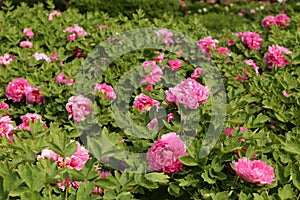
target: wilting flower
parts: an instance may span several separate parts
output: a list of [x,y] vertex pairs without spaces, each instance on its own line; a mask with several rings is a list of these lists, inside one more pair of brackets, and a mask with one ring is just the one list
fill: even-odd
[[36,103],[40,104],[44,101],[44,97],[40,92],[40,88],[29,88],[26,92],[26,104],[28,105],[32,105]]
[[92,104],[91,100],[87,98],[82,95],[76,95],[78,96],[73,96],[68,99],[68,103],[66,105],[66,109],[69,113],[69,117],[67,118],[71,119],[73,117],[75,122],[79,123],[82,120],[84,120],[85,116],[92,114],[92,109],[90,105],[91,104]]
[[14,102],[19,102],[26,96],[26,92],[32,88],[32,85],[27,82],[28,81],[22,78],[17,78],[10,82],[6,88],[6,97]]
[[60,12],[55,10],[53,11],[49,14],[48,19],[50,21],[52,21],[54,16],[60,16],[63,14]]
[[169,65],[171,69],[175,71],[179,69],[182,65],[181,61],[178,59],[174,60],[170,60],[168,61],[168,65]]
[[31,29],[27,28],[25,28],[23,32],[26,37],[29,38],[33,38],[34,34]]
[[163,72],[160,66],[156,65],[156,62],[154,61],[146,61],[143,63],[143,67],[145,71],[148,71],[150,67],[151,72],[143,78],[141,79],[140,84],[148,83],[148,87],[145,89],[147,90],[151,90],[153,85],[159,82],[161,79]]
[[32,48],[33,46],[32,42],[28,41],[23,41],[20,43],[20,47],[25,48]]
[[9,141],[13,142],[13,135],[15,131],[15,129],[13,125],[13,122],[12,122],[10,117],[9,116],[5,116],[0,118],[0,137],[6,137]]
[[72,79],[69,80],[65,77],[64,72],[61,72],[58,76],[57,74],[56,81],[58,83],[64,83],[68,85],[71,85],[75,83],[75,81],[76,80]]
[[178,158],[180,156],[185,156],[187,155],[186,151],[186,147],[184,143],[180,138],[175,132],[171,132],[161,136],[161,138],[157,140],[149,150],[148,149],[147,155],[148,165],[148,169],[152,171],[162,171],[166,173],[175,173],[179,172],[182,168],[182,164]]
[[192,109],[197,109],[198,106],[207,102],[209,95],[210,92],[207,86],[204,86],[193,79],[189,78],[184,81],[172,88],[171,88],[165,92],[166,94],[166,102],[169,104],[175,103],[177,106],[181,104],[187,108]]
[[42,59],[46,60],[46,62],[50,63],[51,61],[51,60],[46,54],[42,53],[37,53],[37,52],[33,54],[33,56],[37,61]]
[[212,49],[216,49],[216,43],[220,42],[219,41],[211,38],[213,37],[211,36],[209,36],[205,38],[200,40],[197,43],[198,48],[199,46],[199,51],[205,52],[208,53],[210,52],[209,46]]
[[274,171],[273,167],[268,165],[264,162],[257,160],[252,161],[245,157],[242,158],[237,161],[239,162],[233,161],[233,163],[235,168],[236,174],[244,180],[244,181],[252,183],[256,183],[260,185],[267,184],[271,184],[275,179]]
[[140,95],[136,96],[133,104],[135,107],[141,111],[145,110],[149,111],[153,106],[159,106],[160,104],[161,103],[153,99],[142,93]]
[[98,83],[94,86],[94,90],[102,93],[106,95],[106,99],[115,99],[116,97],[115,91],[114,91],[113,87],[105,83],[99,84]]
[[0,56],[0,64],[4,66],[6,66],[10,64],[12,60],[13,62],[15,60],[15,57],[12,55],[8,54],[4,54],[4,56]]
[[[32,113],[27,113],[27,114],[20,117],[22,121],[22,122],[18,127],[18,128],[23,129],[30,131],[31,131],[30,126],[30,122],[33,123],[37,120],[41,122],[41,123],[45,123],[42,120],[42,116],[38,114]],[[47,128],[46,123],[44,127]]]
[[275,45],[268,47],[268,53],[266,53],[264,57],[267,65],[270,69],[271,68],[275,66],[280,67],[285,67],[285,65],[291,64],[290,62],[286,60],[282,54],[291,54],[292,52],[285,48],[281,46]]

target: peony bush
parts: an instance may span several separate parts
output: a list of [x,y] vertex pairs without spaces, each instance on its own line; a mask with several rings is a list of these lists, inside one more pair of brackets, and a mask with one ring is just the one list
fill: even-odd
[[[29,7],[23,3],[16,8],[6,1],[0,12],[0,99],[0,198],[5,199],[275,199],[297,199],[300,193],[299,157],[300,147],[299,115],[300,111],[300,70],[299,27],[300,15],[291,8],[283,11],[276,4],[269,4],[274,14],[257,15],[256,19],[247,24],[229,29],[211,29],[195,15],[173,18],[148,19],[142,10],[137,10],[130,20],[122,15],[110,17],[105,13],[96,11],[80,14],[77,9],[69,8],[64,11],[57,10],[52,2],[48,1],[46,6],[39,4]],[[140,49],[128,52],[111,60],[99,59],[99,55],[112,55],[105,49],[97,48],[98,44],[105,41],[116,49],[131,47],[149,39],[149,34],[130,42],[122,36],[123,32],[144,27],[158,27],[150,40],[163,44],[166,48],[156,48]],[[217,75],[209,74],[208,60],[213,64],[221,75],[226,98],[225,122],[213,121],[213,116],[223,111],[212,102],[223,91],[216,91]],[[185,35],[195,39],[194,48],[189,50],[201,59],[185,54]],[[220,134],[215,145],[206,134],[210,131],[216,132],[220,130]],[[96,76],[97,82],[92,84],[78,73],[87,72],[89,80]],[[208,153],[203,157],[203,147],[212,146]],[[204,2],[200,5],[216,5],[216,1]],[[140,155],[145,155],[145,162],[140,162]],[[103,62],[110,64],[104,71]],[[191,61],[197,60],[194,66]]]

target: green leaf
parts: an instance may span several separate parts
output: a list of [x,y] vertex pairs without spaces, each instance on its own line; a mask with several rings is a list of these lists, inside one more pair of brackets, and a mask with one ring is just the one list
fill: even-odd
[[181,188],[182,187],[180,187],[174,183],[170,183],[168,189],[169,194],[173,196],[178,198],[178,197],[182,196],[184,192]]
[[204,180],[206,182],[210,184],[212,184],[216,183],[216,180],[213,179],[209,177],[209,175],[208,170],[205,170],[201,175],[201,176]]
[[27,192],[22,194],[21,197],[22,200],[42,200],[42,197],[38,194],[40,193],[36,192],[29,191]]
[[295,199],[295,197],[293,193],[293,189],[292,189],[291,185],[288,184],[286,185],[282,188],[279,188],[278,193],[278,194],[281,199],[281,200],[294,199]]
[[151,173],[147,173],[145,176],[145,178],[153,182],[157,182],[165,184],[169,182],[169,178],[170,178],[169,176],[164,174],[165,173],[153,172]]
[[179,156],[179,160],[185,165],[190,166],[197,166],[198,164],[192,157],[188,156],[182,156],[180,158]]

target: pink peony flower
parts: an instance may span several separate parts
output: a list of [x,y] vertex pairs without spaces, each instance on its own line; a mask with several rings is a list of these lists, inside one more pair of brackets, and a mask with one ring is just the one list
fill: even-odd
[[276,25],[275,17],[273,16],[267,16],[262,20],[261,25],[262,27],[270,29],[271,27],[270,26],[271,24]]
[[163,72],[160,66],[156,65],[156,62],[154,61],[145,61],[143,64],[143,65],[145,72],[149,70],[148,68],[152,69],[151,70],[151,72],[145,77],[141,79],[140,84],[148,83],[146,84],[150,85],[145,89],[150,90],[151,90],[153,85],[159,82],[161,79]]
[[276,25],[280,26],[282,28],[286,28],[286,24],[291,22],[290,18],[285,14],[279,14],[275,16],[275,21]]
[[10,117],[9,116],[5,116],[0,118],[0,137],[4,137],[5,136],[9,141],[13,142],[13,134],[15,133],[15,129],[12,122]]
[[149,111],[153,106],[159,106],[160,104],[161,103],[149,97],[142,93],[141,94],[135,97],[133,105],[138,109],[141,111],[145,110]]
[[249,60],[244,60],[244,62],[256,71],[256,74],[259,74],[259,70],[258,72],[259,68],[252,59],[247,59]]
[[20,47],[25,48],[32,48],[33,46],[32,42],[28,41],[23,41],[20,43]]
[[209,36],[205,38],[198,41],[197,44],[199,51],[205,52],[208,53],[210,52],[209,46],[212,49],[216,49],[216,43],[220,42],[218,40],[214,40],[213,41],[212,36]]
[[40,104],[44,101],[44,97],[41,93],[40,95],[40,88],[31,88],[26,91],[26,104],[28,105],[32,105],[36,103]]
[[54,16],[60,16],[63,14],[60,12],[55,10],[53,11],[49,14],[48,19],[50,21],[52,21]]
[[65,77],[64,72],[61,72],[58,76],[57,74],[56,81],[58,83],[64,83],[70,86],[71,85],[75,83],[75,81],[76,80],[72,79],[69,80]]
[[33,54],[34,57],[37,61],[42,59],[46,60],[46,62],[50,63],[51,61],[51,60],[46,54],[42,53],[37,53],[37,52]]
[[181,104],[187,108],[192,109],[197,109],[198,106],[207,102],[209,95],[210,92],[207,86],[204,86],[199,83],[193,79],[189,78],[184,81],[172,88],[171,88],[165,92],[166,94],[166,102],[169,104],[175,103],[177,106]]
[[284,97],[289,98],[291,95],[284,90],[282,93],[283,93]]
[[171,69],[175,71],[179,69],[182,65],[181,61],[178,59],[174,60],[170,60],[168,61],[168,65],[169,65]]
[[245,32],[241,33],[242,38],[242,42],[251,50],[255,49],[258,50],[261,48],[262,42],[263,40],[259,34],[254,32]]
[[275,66],[280,67],[285,67],[285,65],[291,64],[290,62],[286,60],[282,54],[291,54],[292,52],[285,48],[281,46],[275,45],[268,47],[268,53],[266,53],[264,57],[265,59],[265,61],[268,67],[271,68]]
[[165,29],[161,29],[157,31],[156,30],[156,35],[159,36],[165,36],[161,41],[165,43],[169,46],[173,43],[174,43],[173,38],[172,40],[173,34],[173,33],[168,31],[168,29],[164,28]]
[[203,72],[203,68],[196,68],[191,75],[191,78],[197,80],[199,77]]
[[164,54],[159,52],[155,52],[155,54],[159,54],[159,56],[154,58],[154,61],[161,62],[165,61],[164,60]]
[[6,90],[6,97],[14,102],[20,102],[26,94],[26,92],[32,88],[32,85],[27,82],[28,81],[22,78],[16,78],[7,85]]
[[0,103],[0,110],[6,110],[10,109],[8,104],[3,101],[1,102]]
[[62,32],[68,32],[73,34],[68,35],[68,38],[66,38],[70,41],[75,41],[76,37],[81,36],[85,37],[87,34],[84,29],[76,24],[74,24],[73,27],[69,27]]
[[169,113],[167,116],[167,122],[169,122],[169,124],[172,120],[173,118],[174,120],[174,114],[173,113]]
[[179,172],[182,168],[182,164],[178,158],[180,156],[185,156],[187,155],[186,151],[186,147],[184,143],[176,133],[172,132],[160,136],[162,137],[156,141],[153,145],[148,151],[147,154],[148,165],[148,169],[152,171],[162,171],[166,173],[175,173]]
[[102,93],[106,95],[106,99],[116,99],[116,95],[114,90],[113,87],[105,83],[99,84],[98,83],[94,86],[94,90]]
[[[42,123],[44,123],[42,120],[42,116],[38,114],[32,113],[27,113],[27,114],[20,117],[22,121],[22,122],[18,127],[18,128],[27,130],[31,132],[30,126],[30,122],[29,122],[30,120],[33,124],[36,120],[38,120]],[[45,128],[47,128],[46,124],[45,124]]]
[[219,55],[222,56],[226,56],[224,57],[231,56],[230,50],[228,48],[224,47],[219,47],[218,50]]
[[90,99],[86,98],[82,95],[76,95],[78,96],[73,96],[69,98],[68,102],[66,105],[66,109],[69,113],[69,115],[68,119],[70,119],[73,117],[75,122],[78,123],[82,120],[84,120],[85,116],[91,115],[92,113],[92,109],[90,105],[92,103]]
[[0,56],[0,64],[4,66],[6,66],[10,64],[11,62],[15,60],[15,57],[12,55],[8,54],[4,54],[4,56]]
[[72,34],[71,34],[67,36],[67,40],[73,42],[76,40],[76,34],[74,33]]
[[33,38],[34,34],[31,29],[27,28],[25,28],[23,32],[26,37],[29,38]]
[[235,168],[236,174],[244,180],[244,181],[252,183],[256,183],[260,185],[267,184],[271,184],[275,179],[274,171],[273,167],[268,165],[264,162],[257,160],[252,161],[245,157],[242,158],[237,161],[239,162],[233,161],[233,163]]

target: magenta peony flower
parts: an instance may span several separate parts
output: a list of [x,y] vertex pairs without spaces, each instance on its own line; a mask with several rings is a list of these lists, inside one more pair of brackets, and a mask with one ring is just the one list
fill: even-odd
[[32,42],[28,41],[23,41],[20,43],[20,47],[25,48],[32,48],[33,46]]
[[221,56],[226,56],[224,57],[231,56],[230,50],[228,48],[224,47],[219,47],[218,50],[218,54]]
[[13,142],[13,134],[15,133],[15,129],[12,122],[10,117],[9,116],[5,116],[0,118],[0,137],[1,137],[5,136],[9,141]]
[[8,54],[4,54],[4,56],[0,56],[0,64],[4,66],[6,66],[10,64],[11,62],[15,60],[15,57],[12,55]]
[[44,95],[40,94],[40,88],[31,88],[27,90],[26,95],[26,104],[28,105],[32,105],[36,103],[41,104],[43,103],[44,99]]
[[70,86],[71,85],[75,83],[75,81],[76,80],[72,79],[69,80],[65,77],[64,72],[61,72],[58,76],[57,74],[56,81],[58,83],[64,83]]
[[135,107],[141,111],[145,110],[149,111],[153,106],[159,106],[160,104],[161,103],[149,97],[142,93],[140,95],[136,96],[133,104]]
[[268,165],[264,162],[257,160],[252,161],[245,157],[242,158],[237,161],[239,162],[233,161],[233,163],[235,167],[236,174],[244,180],[244,181],[252,183],[256,183],[259,185],[267,184],[271,184],[275,179],[274,171],[273,167]]
[[58,55],[54,53],[51,54],[51,59],[54,60],[58,60]]
[[27,28],[26,27],[23,31],[24,35],[28,38],[33,38],[34,34],[31,29]]
[[179,69],[182,65],[181,61],[178,59],[174,60],[170,60],[168,61],[168,65],[169,65],[171,69],[175,71]]
[[161,68],[158,65],[157,66],[155,61],[145,61],[143,64],[144,70],[146,71],[150,70],[148,68],[152,69],[151,70],[151,72],[145,77],[141,79],[140,84],[148,83],[146,84],[148,84],[148,88],[147,86],[146,90],[151,90],[153,85],[159,82],[161,79],[163,72]]
[[66,109],[69,113],[69,118],[67,119],[71,119],[73,117],[75,122],[78,123],[82,120],[84,120],[85,116],[92,114],[92,109],[90,105],[92,103],[90,99],[86,98],[82,95],[76,95],[78,96],[73,96],[69,98],[68,102],[66,105]]
[[262,20],[261,25],[262,27],[270,29],[271,27],[270,26],[271,24],[275,24],[276,25],[275,17],[273,16],[267,16]]
[[116,99],[116,95],[114,90],[113,87],[105,83],[99,84],[98,83],[94,86],[94,90],[102,93],[106,95],[106,99]]
[[182,168],[182,164],[178,158],[180,156],[185,156],[187,155],[186,151],[186,147],[184,143],[176,133],[172,132],[160,136],[162,137],[156,141],[153,145],[148,151],[147,154],[148,165],[148,169],[152,171],[162,171],[166,173],[175,173],[179,172]]
[[165,43],[169,46],[173,43],[174,43],[173,38],[172,40],[173,34],[173,33],[168,31],[168,29],[164,28],[165,29],[161,29],[157,31],[156,30],[156,35],[159,36],[164,36],[166,37],[161,40],[161,41]]
[[55,10],[53,11],[49,14],[48,19],[50,21],[52,21],[54,16],[60,16],[63,14],[60,12]]
[[197,80],[199,77],[203,72],[203,68],[196,68],[191,75],[191,78]]
[[193,79],[189,78],[184,81],[172,88],[171,88],[165,92],[166,94],[166,102],[169,104],[175,103],[177,106],[181,104],[187,108],[192,109],[197,109],[198,106],[207,102],[209,95],[210,92],[207,86],[204,86],[199,83]]
[[16,78],[7,85],[6,90],[6,97],[14,102],[20,102],[26,94],[26,92],[32,88],[32,85],[27,82],[28,81],[22,78]]
[[0,103],[0,110],[6,110],[10,109],[8,104],[3,101],[1,102]]
[[254,32],[245,32],[241,34],[242,38],[242,42],[251,50],[255,49],[258,50],[261,48],[262,42],[263,40],[259,34]]
[[275,21],[276,25],[280,26],[282,28],[286,28],[286,24],[291,22],[290,18],[285,14],[279,14],[275,16]]
[[275,45],[268,47],[268,53],[266,53],[264,57],[267,65],[270,69],[271,68],[275,66],[280,67],[285,67],[285,65],[291,64],[290,62],[286,60],[282,54],[282,53],[287,54],[291,54],[292,52],[285,48],[281,46]]
[[[38,120],[42,123],[45,123],[42,120],[42,116],[38,114],[32,113],[27,113],[27,114],[20,117],[22,121],[22,122],[18,127],[18,128],[27,130],[31,132],[30,126],[30,122],[29,122],[30,120],[33,124],[36,120]],[[46,123],[44,127],[47,128]]]
[[46,54],[42,53],[37,53],[37,52],[33,54],[33,56],[37,61],[42,59],[46,60],[46,62],[50,63],[51,61],[51,60]]
[[249,60],[244,60],[245,63],[255,70],[257,74],[259,74],[259,70],[258,72],[259,68],[252,59],[247,59]]
[[205,52],[208,53],[210,52],[210,49],[207,47],[210,47],[212,49],[216,49],[216,43],[220,43],[219,42],[218,40],[214,40],[213,41],[212,36],[209,36],[205,38],[198,41],[197,44],[199,51]]

